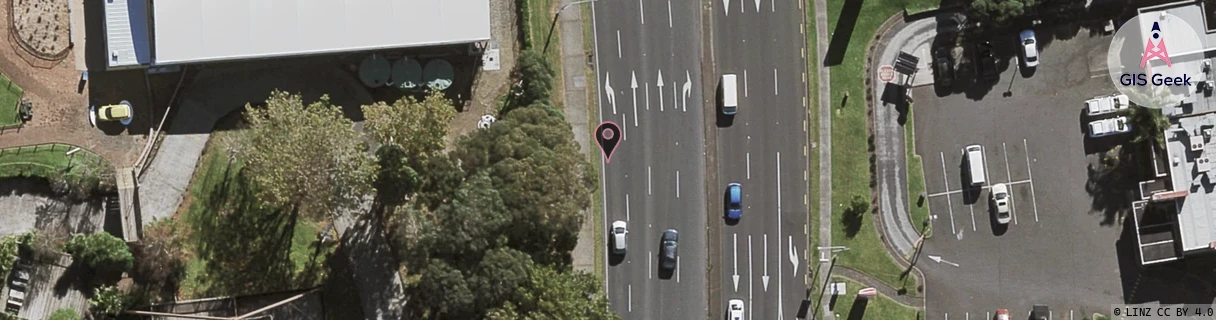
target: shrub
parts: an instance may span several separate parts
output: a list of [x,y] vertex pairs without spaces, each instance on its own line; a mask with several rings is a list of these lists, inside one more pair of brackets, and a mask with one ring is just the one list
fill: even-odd
[[75,234],[65,246],[65,250],[75,258],[80,260],[95,270],[123,272],[132,269],[134,259],[126,242],[105,232],[86,235],[82,234]]

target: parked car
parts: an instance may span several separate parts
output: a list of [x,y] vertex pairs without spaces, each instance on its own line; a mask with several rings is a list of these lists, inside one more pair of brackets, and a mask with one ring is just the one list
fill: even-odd
[[660,268],[663,270],[670,271],[675,269],[678,255],[678,234],[676,230],[672,229],[666,229],[662,235],[661,240],[661,245]]
[[622,255],[626,253],[627,241],[626,235],[628,234],[627,225],[625,221],[617,220],[612,223],[612,227],[613,251],[614,254]]
[[954,68],[949,49],[939,49],[935,55],[934,60],[934,64],[935,70],[934,74],[936,83],[943,87],[948,87],[952,85],[952,81],[954,77]]
[[984,80],[998,79],[999,75],[997,68],[994,48],[989,41],[983,41],[975,45],[975,61],[977,64],[977,78]]
[[728,312],[729,316],[728,319],[733,320],[744,320],[744,302],[740,299],[733,299],[728,301]]
[[1128,96],[1121,94],[1113,94],[1109,95],[1099,96],[1085,101],[1086,113],[1090,116],[1095,116],[1119,111],[1128,108],[1130,104]]
[[1091,138],[1103,137],[1104,136],[1130,132],[1131,128],[1127,117],[1120,116],[1120,117],[1096,120],[1089,123],[1089,134]]
[[97,110],[97,119],[100,121],[119,121],[131,118],[132,116],[132,109],[130,103],[126,101],[122,101],[120,104],[108,105],[103,106]]
[[1007,185],[1003,183],[993,184],[991,188],[991,192],[992,199],[995,209],[996,221],[1001,224],[1007,224],[1011,221],[1010,206],[1011,199],[1009,195]]
[[742,193],[741,184],[737,183],[730,183],[727,188],[727,202],[726,206],[727,210],[727,218],[734,220],[740,219],[742,214]]
[[994,320],[1009,320],[1011,319],[1009,310],[1005,309],[998,309],[995,316]]
[[1021,31],[1020,36],[1020,43],[1023,48],[1023,53],[1024,65],[1028,68],[1034,68],[1039,64],[1039,60],[1037,48],[1037,43],[1034,31],[1029,29]]

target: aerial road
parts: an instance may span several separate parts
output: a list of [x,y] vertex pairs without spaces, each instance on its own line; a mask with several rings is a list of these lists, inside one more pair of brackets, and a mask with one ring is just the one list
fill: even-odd
[[[699,2],[683,0],[604,0],[591,3],[594,19],[600,120],[617,123],[621,136],[610,160],[604,163],[602,180],[606,223],[625,221],[629,229],[626,254],[608,256],[607,291],[613,309],[624,319],[704,319],[708,316],[706,213],[704,120],[706,115],[701,84],[701,23]],[[666,228],[678,231],[678,260],[672,272],[660,272],[660,236]]]

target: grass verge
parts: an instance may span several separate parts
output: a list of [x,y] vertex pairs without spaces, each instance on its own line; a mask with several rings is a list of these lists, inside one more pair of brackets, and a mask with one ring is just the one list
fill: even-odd
[[43,178],[55,182],[64,182],[73,187],[93,190],[101,180],[103,176],[112,174],[113,168],[99,155],[83,148],[69,156],[67,152],[77,148],[76,146],[63,144],[43,144],[39,145],[6,148],[0,150],[0,178],[27,177]]
[[878,319],[887,320],[910,319],[924,319],[922,311],[916,307],[901,304],[881,294],[867,300],[857,300],[857,291],[867,286],[844,278],[833,277],[833,282],[844,282],[848,291],[837,297],[833,310],[837,313],[836,319]]
[[[832,139],[832,196],[834,221],[845,221],[845,210],[850,199],[858,196],[870,201],[871,181],[867,124],[867,103],[864,98],[867,88],[864,82],[865,68],[865,52],[878,28],[886,19],[910,6],[935,5],[931,0],[899,0],[871,1],[827,0],[828,29],[833,33],[831,43],[835,46],[846,46],[829,48],[829,55],[840,57],[838,65],[832,66],[831,88],[841,97],[855,97],[851,99],[833,100]],[[850,228],[841,223],[832,223],[832,246],[849,246],[850,251],[840,254],[838,263],[855,269],[875,277],[897,289],[904,289],[910,293],[915,293],[919,280],[914,277],[905,277],[904,268],[895,262],[882,243],[872,220],[876,216],[866,214],[861,220],[860,225]]]
[[187,234],[185,240],[189,254],[185,277],[180,286],[183,299],[256,293],[308,288],[322,284],[328,276],[326,263],[336,248],[337,240],[320,243],[317,236],[322,227],[319,222],[298,215],[291,210],[264,205],[253,194],[254,186],[248,184],[241,173],[243,167],[239,161],[229,161],[229,155],[220,146],[226,136],[226,132],[215,132],[207,147],[189,189],[190,199],[185,211],[176,222],[185,224]]
[[909,106],[908,118],[904,127],[905,131],[907,176],[909,203],[909,212],[911,221],[920,229],[922,234],[927,238],[932,236],[932,228],[929,222],[930,214],[927,201],[927,198],[919,198],[926,193],[926,190],[922,160],[920,156],[916,154],[915,141],[915,134],[913,122],[913,106]]
[[[815,27],[815,5],[814,0],[806,0],[804,5],[805,21],[806,51],[807,71],[807,95],[806,106],[808,113],[807,136],[808,142],[816,144],[817,148],[807,148],[808,174],[808,206],[809,222],[808,248],[817,248],[819,244],[819,210],[820,174],[818,140],[819,142],[819,106],[818,75],[819,59],[817,49],[817,35]],[[818,255],[817,250],[808,250],[813,256],[807,258],[810,275],[817,275],[819,270]],[[817,279],[810,279],[809,288],[813,298],[820,285]]]
[[16,85],[6,76],[0,73],[0,128],[12,126],[20,124],[21,120],[18,116],[18,104],[23,95],[23,89]]
[[[592,213],[595,224],[595,275],[602,283],[606,270],[605,252],[607,244],[603,242],[606,223],[604,216],[603,190],[597,187],[592,196]],[[590,130],[594,130],[599,123],[598,97],[598,77],[593,65],[587,64],[583,69],[583,75],[592,75],[586,78],[589,83],[586,87],[587,115],[587,126]],[[594,38],[593,19],[590,5],[586,5],[579,9],[583,36],[583,52],[594,52],[595,48]],[[593,149],[588,160],[593,168],[592,172],[599,180],[602,170],[601,163]],[[594,135],[594,131],[589,131],[581,134]]]

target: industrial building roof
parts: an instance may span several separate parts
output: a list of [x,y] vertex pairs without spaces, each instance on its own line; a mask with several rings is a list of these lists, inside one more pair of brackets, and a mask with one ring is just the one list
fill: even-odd
[[489,0],[356,0],[334,1],[298,0],[165,0],[153,2],[156,64],[174,64],[328,53],[464,43],[490,39]]
[[106,0],[104,4],[105,24],[107,51],[107,66],[111,68],[137,66],[151,62],[150,38],[148,30],[148,19],[146,1],[110,0]]
[[1216,125],[1216,114],[1177,119],[1179,128],[1167,131],[1167,149],[1171,165],[1171,180],[1175,191],[1188,190],[1188,194],[1177,202],[1180,243],[1183,251],[1189,251],[1208,248],[1211,243],[1216,242],[1216,186],[1216,170],[1211,170],[1209,164],[1202,163],[1216,157],[1216,142],[1210,134]]

